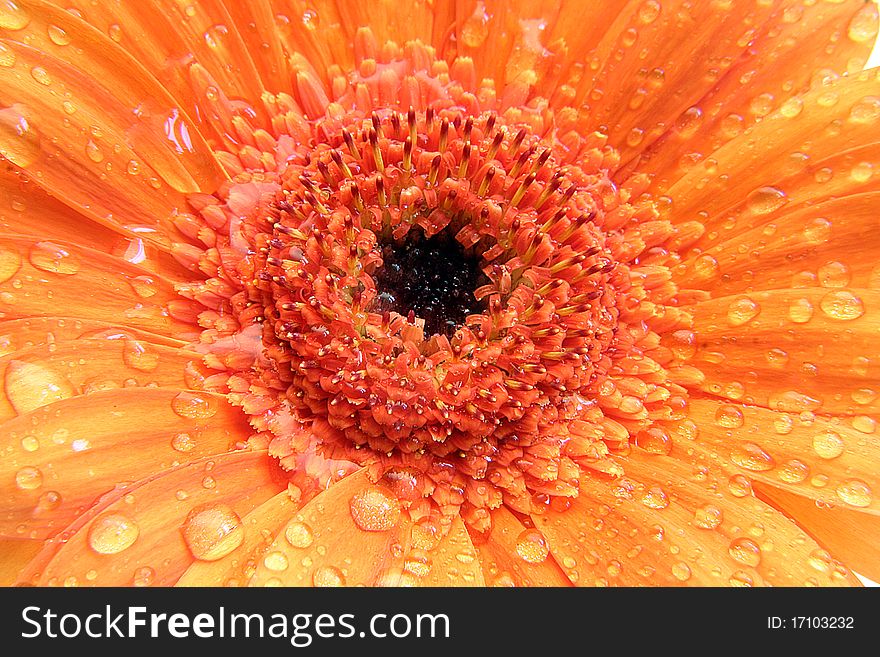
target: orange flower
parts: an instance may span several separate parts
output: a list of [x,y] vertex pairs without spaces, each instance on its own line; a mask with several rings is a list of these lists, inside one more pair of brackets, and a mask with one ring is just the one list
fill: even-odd
[[0,338],[3,560],[5,581],[45,585],[858,585],[852,571],[877,579],[880,367],[874,339],[880,308],[880,270],[873,259],[880,109],[876,71],[863,71],[878,29],[876,6],[859,0],[825,3],[796,1],[464,2],[111,2],[8,0],[0,4]]

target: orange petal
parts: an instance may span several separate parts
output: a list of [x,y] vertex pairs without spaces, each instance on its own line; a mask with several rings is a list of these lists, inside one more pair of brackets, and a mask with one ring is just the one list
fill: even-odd
[[532,518],[549,543],[553,555],[577,585],[708,585],[830,585],[857,584],[855,577],[844,569],[823,572],[812,568],[808,557],[818,546],[784,516],[753,496],[735,497],[710,469],[710,461],[688,463],[665,456],[650,456],[636,448],[621,461],[626,474],[620,479],[584,477],[579,495],[565,512],[551,509]]
[[786,513],[827,549],[818,551],[812,558],[816,560],[817,567],[834,568],[833,555],[854,571],[875,581],[880,581],[880,517],[860,513],[841,507],[827,507],[794,493],[758,482],[755,486],[756,493],[770,504]]
[[242,518],[241,526],[244,533],[242,543],[228,554],[216,560],[198,560],[191,564],[175,585],[189,587],[222,585],[227,586],[242,585],[249,580],[258,562],[266,552],[272,537],[276,536],[287,524],[297,508],[287,491],[283,491],[252,510]]
[[192,276],[169,255],[135,234],[125,234],[97,223],[50,196],[11,166],[0,166],[0,232],[28,235],[45,239],[54,239],[82,245],[122,258],[151,271],[178,280]]
[[14,584],[23,568],[35,557],[42,547],[41,541],[6,539],[1,539],[0,544],[0,586],[7,587]]
[[[455,516],[449,529],[443,536],[437,546],[426,551],[428,570],[426,574],[420,574],[414,581],[406,580],[420,587],[482,587],[486,586],[481,562],[463,521],[460,516]],[[404,572],[408,566],[404,561]]]
[[[240,410],[229,405],[222,396],[210,393],[163,388],[125,388],[66,398],[7,421],[0,428],[5,457],[0,465],[0,496],[5,501],[0,529],[5,536],[41,538],[55,534],[99,496],[127,482],[139,480],[197,458],[224,452],[237,442],[246,440],[251,432]],[[28,389],[36,389],[36,382],[31,382]]]
[[[186,541],[186,525],[193,513],[217,511],[212,519],[222,521],[213,534],[215,550],[228,550],[239,539],[240,519],[278,492],[282,485],[273,477],[272,461],[264,451],[241,451],[221,454],[199,460],[117,490],[102,499],[63,533],[62,537],[50,542],[22,576],[22,581],[39,585],[86,585],[101,586],[144,585],[168,586],[174,584],[195,558]],[[207,527],[202,527],[207,541],[211,533]]]
[[[123,145],[132,147],[147,166],[151,167],[173,188],[179,191],[213,190],[225,177],[207,145],[182,108],[141,64],[105,34],[99,32],[65,9],[40,0],[22,0],[16,3],[19,14],[27,23],[18,30],[15,25],[0,32],[3,38],[8,39],[18,67],[28,74],[30,82],[5,80],[11,87],[5,91],[14,97],[13,88],[28,92],[26,96],[13,98],[12,102],[27,104],[26,97],[32,96],[58,116],[58,122],[65,118],[78,130],[82,128],[100,145],[100,138],[110,140],[117,131],[124,136]],[[63,85],[71,92],[70,105],[62,105]],[[25,68],[25,64],[42,67],[43,71],[38,75]],[[77,143],[76,150],[83,151],[86,145]],[[105,150],[115,149],[115,144],[107,143]],[[47,138],[60,136],[49,131]],[[28,48],[20,49],[19,44],[26,44]],[[43,113],[35,112],[41,120]]]
[[736,2],[722,7],[712,3],[694,3],[686,0],[658,3],[630,2],[593,52],[584,59],[591,63],[579,85],[577,98],[589,106],[596,126],[604,126],[610,141],[620,152],[624,163],[660,136],[692,105],[705,95],[745,52],[757,29],[768,24],[774,8],[768,3],[753,0]]
[[187,367],[197,368],[202,360],[200,355],[180,349],[159,345],[136,339],[94,339],[67,341],[49,346],[32,347],[0,357],[0,422],[10,419],[18,413],[25,413],[58,399],[62,391],[67,392],[61,398],[102,390],[126,387],[162,386],[167,387],[186,388],[190,385],[185,374]]
[[[875,219],[880,192],[873,191],[829,199],[789,213],[781,213],[764,221],[759,218],[752,225],[723,231],[711,240],[706,236],[701,240],[699,248],[680,266],[674,270],[675,279],[680,287],[707,290],[715,297],[751,291],[810,286],[835,288],[849,286],[869,288],[880,282],[880,269],[872,255],[880,249],[880,235],[868,228]],[[853,162],[850,175],[864,170],[871,174],[865,162]]]
[[[773,16],[754,30],[753,39],[748,48],[707,95],[699,99],[673,122],[667,122],[667,132],[631,163],[638,171],[656,175],[655,186],[666,187],[682,174],[694,160],[704,158],[769,114],[785,106],[790,99],[824,83],[826,79],[845,73],[856,73],[862,69],[871,51],[877,32],[877,7],[872,3],[851,2],[829,3],[807,3],[792,1],[777,4]],[[787,109],[792,111],[796,103]]]
[[99,321],[65,317],[29,317],[23,319],[0,321],[0,355],[7,355],[15,351],[41,345],[51,345],[65,340],[88,339],[128,339],[143,340],[149,343],[173,347],[182,347],[186,343],[176,339],[128,327],[121,327]]
[[777,410],[796,412],[807,411],[852,415],[876,413],[880,408],[880,370],[875,363],[878,322],[880,318],[880,291],[861,288],[828,288],[807,287],[798,289],[779,289],[713,299],[693,305],[693,327],[699,349],[688,361],[702,371],[707,379],[700,386],[713,394]]
[[518,518],[505,507],[492,510],[492,529],[485,542],[479,541],[475,543],[487,582],[491,585],[540,586],[562,587],[571,585],[569,579],[549,555],[549,548],[540,532],[533,528],[526,528]]
[[850,176],[852,169],[861,159],[874,163],[880,134],[880,100],[876,99],[877,69],[872,69],[828,84],[806,94],[765,118],[746,133],[731,141],[691,168],[665,191],[668,217],[675,222],[690,221],[697,218],[705,225],[707,236],[726,232],[725,226],[745,227],[770,222],[776,217],[834,196],[850,195],[877,188],[872,176]]
[[377,488],[369,480],[365,470],[361,470],[333,484],[306,504],[279,533],[259,564],[250,584],[254,586],[333,586],[375,585],[391,566],[399,562],[402,549],[400,543],[408,533],[409,523],[400,513],[388,523],[377,522],[372,531],[367,531],[356,524],[351,511],[352,499],[366,491],[373,491]]
[[694,448],[702,448],[714,454],[717,461],[731,472],[736,472],[752,480],[772,485],[808,498],[822,506],[840,506],[862,513],[880,515],[880,504],[874,491],[880,490],[877,465],[880,460],[880,445],[866,429],[873,431],[874,422],[865,416],[853,418],[829,418],[809,413],[784,413],[716,400],[692,398],[689,405],[688,419],[669,426],[676,446],[672,456]]
[[63,242],[6,235],[0,235],[0,318],[9,319],[56,315],[59,309],[82,319],[112,322],[162,334],[191,336],[197,327],[171,316],[169,302],[180,303],[180,298],[169,281],[124,260],[96,251]]

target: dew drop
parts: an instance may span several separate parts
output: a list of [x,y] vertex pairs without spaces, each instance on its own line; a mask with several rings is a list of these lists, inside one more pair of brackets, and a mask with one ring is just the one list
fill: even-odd
[[778,470],[777,474],[780,479],[787,483],[794,484],[801,483],[807,479],[809,475],[809,467],[801,461],[796,459],[791,459],[782,464]]
[[129,283],[135,293],[142,298],[148,298],[154,296],[157,292],[157,285],[155,279],[149,276],[137,276],[129,279]]
[[175,413],[181,417],[192,419],[207,419],[214,416],[217,411],[217,404],[209,397],[199,393],[187,391],[182,391],[176,395],[172,401],[172,408]]
[[870,487],[864,482],[856,479],[852,479],[839,484],[836,489],[837,496],[845,503],[851,506],[862,508],[870,506],[872,502],[872,493]]
[[399,502],[392,492],[382,486],[371,486],[357,493],[351,498],[349,503],[351,515],[356,525],[366,531],[385,531],[395,527],[400,517],[400,506]]
[[699,508],[695,511],[694,521],[697,526],[703,529],[714,530],[720,525],[723,520],[723,513],[721,509],[713,505],[706,505]]
[[752,442],[742,442],[736,444],[731,450],[730,458],[736,465],[750,471],[759,472],[771,470],[775,467],[775,461],[771,456],[758,445]]
[[850,292],[845,290],[837,290],[827,294],[820,300],[820,307],[827,316],[832,319],[842,321],[850,321],[861,317],[864,313],[864,307],[861,299]]
[[880,98],[873,96],[866,96],[852,106],[849,117],[850,122],[858,124],[872,124],[880,118]]
[[23,449],[28,452],[34,452],[38,450],[40,446],[39,440],[35,436],[31,435],[27,435],[22,438],[20,442]]
[[112,512],[100,516],[93,522],[88,532],[88,543],[92,550],[100,554],[115,554],[123,551],[130,547],[138,539],[139,529],[134,522],[122,514]]
[[752,494],[752,489],[750,481],[744,475],[737,474],[730,477],[728,481],[728,489],[733,496],[740,498],[748,496]]
[[5,375],[6,396],[11,404],[20,415],[49,404],[66,399],[73,396],[75,391],[69,381],[56,371],[35,363],[13,360],[8,363]]
[[741,537],[731,541],[728,551],[731,557],[738,562],[751,567],[757,567],[761,561],[761,551],[756,542],[749,538]]
[[673,442],[667,431],[661,427],[651,427],[636,434],[635,442],[638,447],[652,454],[661,455],[668,455],[672,452]]
[[16,57],[14,52],[7,46],[1,43],[0,44],[0,66],[10,68],[14,66],[16,61]]
[[753,578],[747,573],[743,571],[737,571],[732,574],[728,581],[732,587],[752,587],[754,584]]
[[21,257],[18,251],[13,248],[6,246],[0,246],[0,283],[5,282],[14,276],[19,271],[21,264]]
[[123,361],[128,367],[145,372],[150,372],[156,369],[159,363],[159,355],[149,349],[145,343],[137,340],[126,340],[123,349]]
[[728,323],[732,326],[740,326],[746,324],[756,317],[760,312],[760,305],[752,299],[748,297],[742,297],[733,301],[728,308]]
[[340,587],[345,586],[346,581],[342,572],[337,568],[333,566],[321,566],[313,572],[312,582],[315,587]]
[[264,566],[268,569],[275,572],[281,572],[286,570],[289,566],[289,562],[285,554],[279,551],[271,551],[264,557],[263,562]]
[[89,140],[85,147],[85,151],[88,158],[95,163],[101,163],[104,159],[104,154],[100,146],[94,140]]
[[720,406],[716,411],[715,416],[715,421],[718,426],[725,428],[734,429],[742,427],[744,423],[744,416],[742,411],[739,407],[728,404]]
[[20,30],[26,27],[30,22],[30,18],[24,10],[11,0],[0,0],[0,28],[11,30]]
[[52,84],[52,79],[47,70],[42,67],[36,66],[31,69],[31,75],[35,81],[45,86],[48,86]]
[[62,46],[68,45],[71,41],[70,37],[64,29],[55,25],[50,25],[47,30],[50,40],[57,45]]
[[0,154],[14,164],[22,168],[26,168],[33,164],[40,155],[42,151],[40,134],[28,119],[29,111],[22,105],[17,103],[6,108],[0,109],[0,134],[2,138],[0,142]]
[[812,442],[813,448],[816,454],[823,459],[832,459],[836,458],[842,454],[845,448],[845,444],[841,436],[837,433],[830,430],[826,430],[815,435]]
[[691,569],[686,563],[682,562],[676,562],[672,567],[672,573],[674,577],[678,580],[683,582],[688,580],[691,576]]
[[15,478],[17,487],[23,490],[34,490],[40,487],[43,482],[43,474],[37,467],[27,466],[17,470]]
[[532,564],[541,563],[545,561],[549,554],[549,548],[542,533],[536,529],[525,529],[518,537],[515,550],[518,556],[525,561]]
[[285,531],[285,537],[290,545],[296,548],[307,548],[312,545],[314,539],[314,535],[310,526],[306,523],[297,521],[289,524]]
[[831,261],[819,267],[817,274],[818,280],[821,286],[829,288],[839,288],[844,287],[850,283],[850,272],[848,267],[842,263],[835,261]]
[[133,585],[136,587],[147,587],[152,586],[156,578],[156,573],[154,569],[148,566],[144,566],[137,569],[136,570],[133,577]]
[[663,489],[658,486],[651,486],[643,495],[641,500],[644,505],[654,509],[665,509],[669,504],[669,500],[667,495]]
[[802,298],[792,301],[789,307],[789,319],[795,323],[804,323],[808,322],[812,319],[814,311],[812,303],[807,298]]
[[171,441],[171,445],[174,450],[183,453],[191,451],[196,447],[195,441],[189,433],[182,432],[174,436]]
[[187,516],[182,529],[184,539],[191,553],[196,559],[204,561],[215,561],[228,555],[241,545],[244,539],[244,530],[242,526],[240,517],[228,505],[216,503],[194,508]]
[[460,30],[460,37],[464,45],[471,48],[478,48],[483,44],[488,36],[489,30],[489,16],[487,15],[484,2],[478,2],[476,9],[473,14],[464,21]]
[[34,267],[46,272],[64,275],[74,275],[80,270],[80,259],[62,246],[49,241],[41,241],[32,246],[29,253],[29,260]]
[[748,209],[753,213],[759,215],[768,214],[777,210],[788,202],[788,198],[784,192],[774,187],[766,186],[752,191],[747,197],[746,202]]

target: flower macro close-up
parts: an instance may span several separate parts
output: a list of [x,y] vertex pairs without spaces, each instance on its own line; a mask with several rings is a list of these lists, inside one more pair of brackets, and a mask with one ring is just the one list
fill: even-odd
[[880,84],[871,56],[877,36],[877,4],[860,0],[307,0],[1,0],[0,13],[0,571],[5,586],[855,586],[880,577]]

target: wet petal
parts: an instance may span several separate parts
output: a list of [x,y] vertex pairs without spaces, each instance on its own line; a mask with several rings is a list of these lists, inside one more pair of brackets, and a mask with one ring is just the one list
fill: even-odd
[[3,235],[0,240],[4,263],[0,281],[0,318],[11,319],[56,315],[60,308],[85,320],[111,321],[152,332],[184,336],[193,334],[194,326],[171,315],[168,303],[182,303],[169,281],[124,260],[93,250],[58,241]]
[[58,539],[48,542],[43,551],[22,576],[21,581],[39,585],[150,586],[173,585],[194,559],[184,539],[183,529],[187,518],[194,509],[221,507],[234,517],[240,518],[276,494],[281,486],[275,478],[265,451],[225,453],[202,459],[114,491],[100,500],[61,534]]
[[215,586],[219,584],[241,586],[248,582],[259,562],[267,551],[273,539],[286,526],[297,507],[286,490],[271,498],[242,517],[241,526],[244,534],[241,544],[229,553],[216,560],[195,560],[177,582],[176,586]]
[[8,537],[42,538],[56,534],[101,495],[127,482],[136,481],[195,459],[224,452],[237,443],[245,441],[251,432],[239,410],[228,405],[223,397],[210,393],[161,388],[111,390],[63,399],[7,421],[0,430],[5,457],[0,468],[3,473],[0,490],[5,501],[0,529]]
[[735,497],[710,470],[708,465],[646,453],[635,448],[625,460],[625,474],[619,480],[583,478],[580,494],[566,511],[549,510],[532,518],[547,539],[554,557],[577,585],[702,585],[715,586],[764,584],[798,586],[810,584],[840,585],[858,582],[845,568],[821,573],[809,567],[809,554],[819,547],[783,515],[752,496]]
[[847,287],[837,288],[806,287],[798,289],[779,289],[713,299],[693,305],[694,331],[699,348],[689,362],[704,372],[705,380],[699,385],[707,392],[776,410],[795,412],[805,411],[852,415],[876,413],[880,408],[880,374],[876,362],[876,339],[880,294],[874,289]]
[[78,318],[46,316],[48,317],[31,317],[13,320],[0,321],[0,354],[7,355],[16,351],[41,345],[50,346],[62,341],[82,339],[129,339],[142,340],[154,344],[175,347],[181,347],[186,343],[169,337],[129,327],[124,327],[94,320],[83,320]]
[[820,3],[785,2],[776,4],[771,19],[755,25],[748,48],[706,95],[684,111],[674,122],[667,122],[667,133],[630,163],[641,172],[657,175],[656,186],[666,186],[684,173],[696,160],[705,159],[712,152],[782,106],[792,113],[798,105],[792,98],[841,74],[858,72],[862,69],[871,51],[877,31],[877,10],[875,4],[858,2]]
[[310,586],[320,584],[345,586],[374,585],[391,565],[399,562],[409,522],[399,517],[396,523],[376,530],[364,529],[356,523],[351,510],[352,500],[357,496],[374,488],[363,469],[337,482],[308,502],[281,530],[259,564],[250,584],[254,586]]
[[54,396],[46,394],[48,389],[67,390],[69,396],[114,388],[156,386],[184,388],[188,386],[186,372],[188,367],[197,371],[202,359],[199,355],[185,350],[150,343],[132,338],[67,341],[51,345],[33,347],[11,353],[0,358],[0,422],[44,405]]
[[546,586],[569,586],[570,582],[564,573],[549,554],[549,549],[543,536],[537,529],[528,528],[512,513],[506,507],[502,506],[492,511],[492,530],[484,541],[479,541],[475,544],[481,560],[487,585]]
[[827,549],[819,550],[811,556],[811,567],[821,570],[830,570],[835,567],[838,559],[854,571],[875,581],[880,580],[880,522],[878,516],[855,512],[842,506],[831,506],[817,503],[813,500],[776,487],[758,482],[755,486],[756,494],[791,517]]
[[841,506],[857,512],[879,515],[880,507],[876,494],[880,486],[875,465],[880,457],[880,447],[873,435],[875,421],[867,416],[855,416],[851,418],[830,418],[808,412],[778,412],[756,407],[706,399],[691,399],[688,410],[689,419],[671,425],[673,435],[682,437],[675,442],[684,450],[706,448],[715,454],[721,464],[728,468],[730,474],[775,486],[808,498],[823,506]]

